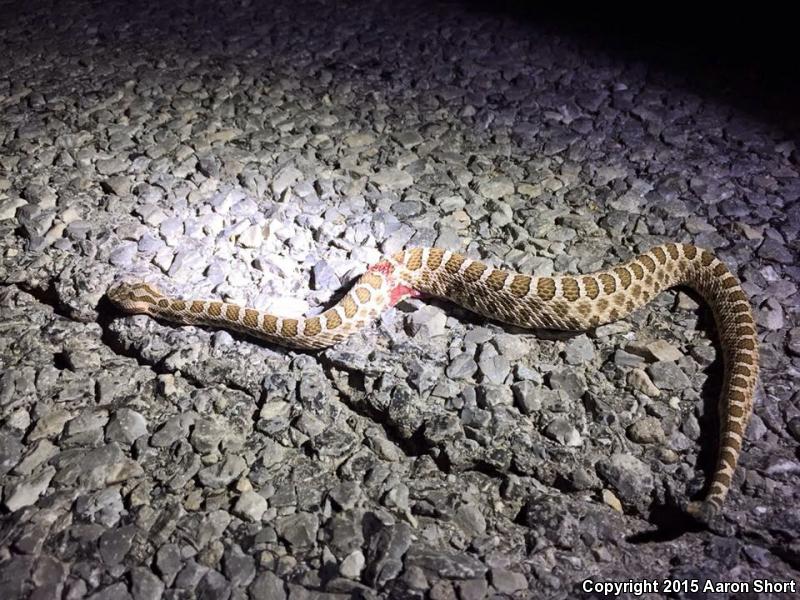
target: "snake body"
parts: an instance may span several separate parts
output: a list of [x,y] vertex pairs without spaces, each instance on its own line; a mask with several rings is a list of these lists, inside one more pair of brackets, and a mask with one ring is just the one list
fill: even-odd
[[386,257],[369,268],[337,304],[320,315],[303,318],[287,318],[221,301],[209,300],[183,300],[167,297],[147,283],[121,283],[107,292],[110,300],[125,312],[145,314],[184,324],[203,324],[235,330],[282,345],[303,349],[320,349],[340,342],[404,298],[423,294],[447,299],[486,317],[521,327],[567,330],[583,330],[620,319],[647,303],[663,289],[686,284],[700,293],[713,310],[724,358],[725,372],[720,404],[720,437],[713,479],[704,500],[688,503],[689,513],[704,521],[718,513],[730,488],[752,406],[759,365],[756,329],[748,299],[735,275],[709,251],[685,244],[670,243],[658,246],[610,269],[584,275],[530,276],[500,269],[440,248],[411,248]]

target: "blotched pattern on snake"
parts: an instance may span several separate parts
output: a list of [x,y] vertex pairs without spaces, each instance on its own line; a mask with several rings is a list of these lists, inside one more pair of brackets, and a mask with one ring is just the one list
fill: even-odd
[[713,309],[725,363],[725,373],[720,405],[720,440],[712,483],[703,501],[689,503],[688,512],[705,521],[718,512],[730,487],[751,412],[759,365],[756,329],[748,300],[737,279],[713,253],[687,244],[669,243],[654,248],[614,268],[584,275],[530,276],[500,269],[440,248],[412,248],[387,257],[372,266],[337,304],[318,316],[295,319],[215,300],[183,300],[167,297],[146,283],[120,283],[107,292],[110,300],[125,312],[146,314],[184,324],[203,324],[235,330],[286,346],[305,349],[320,349],[336,343],[355,333],[386,309],[404,298],[424,294],[449,300],[489,318],[522,327],[567,330],[583,330],[620,319],[647,303],[663,289],[684,284],[697,290]]

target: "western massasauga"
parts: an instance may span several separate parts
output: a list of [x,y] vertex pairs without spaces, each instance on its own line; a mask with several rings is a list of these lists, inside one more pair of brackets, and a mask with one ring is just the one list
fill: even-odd
[[756,329],[748,300],[737,278],[711,252],[686,244],[670,243],[658,246],[614,268],[584,275],[530,276],[496,268],[441,248],[412,248],[387,257],[370,267],[341,301],[320,315],[301,319],[281,317],[257,310],[215,300],[183,300],[167,297],[146,283],[119,283],[107,292],[110,300],[125,312],[145,314],[184,324],[203,324],[235,330],[285,346],[304,349],[320,349],[340,342],[400,300],[424,294],[449,300],[489,318],[522,327],[567,330],[583,330],[623,318],[665,289],[684,284],[698,291],[713,309],[724,357],[725,372],[720,405],[720,440],[712,483],[704,500],[688,503],[688,512],[704,522],[718,513],[730,487],[747,425],[750,418],[759,365]]

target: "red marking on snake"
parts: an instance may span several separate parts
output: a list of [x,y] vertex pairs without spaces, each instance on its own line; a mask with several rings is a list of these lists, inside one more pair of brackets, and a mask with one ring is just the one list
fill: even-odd
[[394,270],[393,265],[389,261],[385,260],[374,264],[368,268],[368,271],[372,271],[377,272],[385,276],[391,276]]
[[[393,306],[405,298],[410,298],[420,297],[421,293],[413,288],[403,284],[399,284],[390,288],[389,295],[389,306]],[[391,285],[393,282],[393,278],[394,266],[388,261],[384,260],[369,267],[369,271],[377,272],[386,277]]]
[[396,286],[391,289],[390,293],[389,306],[393,306],[403,299],[411,297],[411,298],[420,297],[421,293],[413,288],[402,284]]

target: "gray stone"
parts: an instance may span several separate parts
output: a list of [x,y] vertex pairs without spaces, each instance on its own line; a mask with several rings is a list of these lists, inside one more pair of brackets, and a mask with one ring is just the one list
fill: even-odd
[[515,190],[514,183],[509,179],[500,177],[502,178],[485,179],[479,182],[477,188],[479,194],[484,197],[491,200],[496,200],[503,197],[512,195]]
[[422,143],[424,139],[417,131],[407,130],[395,134],[391,137],[404,148],[409,149]]
[[598,475],[609,485],[624,502],[635,505],[647,501],[654,485],[653,475],[649,467],[633,456],[626,454],[617,453],[608,458],[600,460],[596,466]]
[[487,565],[470,554],[458,553],[429,547],[422,543],[417,543],[410,547],[406,555],[406,568],[417,565],[426,571],[432,572],[440,577],[450,579],[472,579],[485,574],[488,569]]
[[273,192],[276,196],[280,196],[284,191],[300,179],[302,178],[303,174],[296,168],[291,166],[287,166],[274,175],[271,185]]
[[584,377],[571,370],[557,370],[550,373],[548,383],[553,390],[563,390],[572,400],[579,400],[586,392],[588,388]]
[[217,451],[222,441],[226,435],[226,426],[215,419],[207,418],[203,418],[195,421],[190,438],[190,442],[195,451],[201,454],[208,454]]
[[28,451],[20,462],[13,469],[14,474],[23,475],[30,475],[33,471],[58,453],[59,448],[47,440],[43,439],[38,441],[31,450]]
[[676,361],[683,357],[683,355],[678,348],[663,340],[657,340],[647,345],[647,350],[654,360],[658,361],[669,362]]
[[129,164],[128,162],[118,158],[111,158],[107,159],[97,159],[96,166],[98,173],[105,175],[110,175],[122,172],[128,169]]
[[188,436],[191,419],[183,415],[176,415],[168,419],[150,438],[150,444],[154,447],[169,447],[179,440],[183,439]]
[[134,567],[131,571],[131,593],[134,600],[158,600],[162,597],[165,587],[163,582],[147,568],[141,567]]
[[316,516],[306,512],[297,512],[299,513],[278,518],[275,524],[275,528],[279,536],[288,542],[293,549],[300,550],[308,547],[315,543],[319,524]]
[[542,409],[541,392],[541,386],[531,381],[525,380],[512,385],[515,402],[517,406],[522,413],[527,415],[538,411]]
[[493,587],[501,593],[508,594],[512,594],[528,588],[528,583],[526,578],[523,574],[502,568],[493,568],[491,571],[491,582]]
[[633,423],[628,427],[627,432],[628,437],[634,442],[646,444],[653,443],[663,443],[665,440],[665,433],[659,419],[652,417],[645,417]]
[[127,196],[131,192],[132,182],[130,177],[122,175],[113,175],[102,182],[103,188],[115,195],[121,197]]
[[101,536],[99,542],[99,549],[100,555],[104,563],[110,566],[120,563],[125,557],[130,550],[133,538],[137,531],[135,527],[129,526],[110,529]]
[[0,221],[2,221],[14,218],[17,212],[17,209],[27,204],[27,202],[20,198],[9,198],[11,199],[0,200]]
[[103,488],[111,483],[119,483],[128,479],[138,477],[144,473],[142,467],[123,453],[117,443],[114,442],[95,448],[87,452],[83,451],[75,453],[63,453],[53,459],[59,469],[55,479],[60,485],[79,485],[89,489],[98,489]]
[[645,361],[641,356],[619,349],[614,352],[614,364],[621,367],[632,367],[635,369],[639,369],[645,366]]
[[794,253],[782,243],[777,240],[770,238],[765,238],[758,250],[758,256],[761,258],[783,264],[793,264],[796,260]]
[[351,579],[358,579],[365,566],[365,558],[363,554],[360,550],[355,550],[344,558],[339,567],[339,571],[342,576]]
[[[413,561],[408,561],[407,552],[411,546],[411,528],[407,523],[399,522],[393,525],[379,525],[373,530],[367,541],[365,556],[367,564],[362,576],[365,582],[377,587],[381,587],[398,575],[404,567],[408,568],[415,565]],[[407,561],[404,566],[404,556]]]
[[243,587],[248,585],[253,581],[256,572],[255,559],[251,556],[244,553],[238,544],[234,544],[226,550],[223,559],[223,573],[233,586],[238,587]]
[[333,269],[326,261],[319,261],[314,266],[312,270],[312,288],[316,290],[337,290],[341,287],[341,283]]
[[477,364],[484,379],[487,383],[498,385],[503,384],[509,375],[511,370],[511,366],[508,360],[504,357],[500,355],[487,355],[483,351]]
[[176,544],[165,544],[158,549],[155,556],[155,563],[159,573],[170,582],[180,570],[182,565],[180,549]]
[[130,265],[136,255],[138,248],[137,242],[125,242],[114,249],[109,256],[109,262],[116,267],[125,267]]
[[409,332],[415,336],[421,333],[427,338],[444,335],[446,330],[447,314],[438,307],[431,305],[424,305],[408,317]]
[[209,570],[209,568],[199,563],[193,559],[188,559],[184,564],[174,581],[174,587],[181,589],[190,589],[194,590],[205,575]]
[[550,422],[545,428],[543,433],[549,438],[563,445],[571,447],[576,447],[582,445],[582,439],[578,430],[564,417],[557,417]]
[[120,408],[114,413],[106,427],[105,434],[107,441],[114,441],[119,443],[123,446],[132,444],[136,439],[147,434],[147,420],[141,413],[127,408]]
[[680,391],[691,387],[691,383],[684,371],[675,362],[658,362],[648,366],[647,371],[654,385],[661,390],[676,391]]
[[479,506],[470,503],[461,505],[456,511],[453,517],[454,521],[464,533],[470,538],[485,534],[487,523]]
[[251,490],[247,490],[241,494],[232,511],[235,516],[255,522],[259,522],[262,516],[266,511],[268,507],[268,502],[263,496]]
[[408,173],[398,169],[386,168],[373,175],[369,176],[371,181],[383,189],[389,190],[402,189],[410,187],[414,184],[414,178]]
[[[0,431],[0,476],[4,476],[13,468],[20,463],[20,457],[25,450],[26,446],[21,443],[20,439],[16,436]],[[18,474],[29,474],[18,470]],[[33,455],[37,453],[37,448],[32,451]]]
[[119,582],[103,588],[97,592],[84,597],[88,600],[127,600],[131,598],[127,585],[123,582]]
[[232,589],[227,579],[219,572],[211,568],[202,578],[197,585],[195,592],[198,600],[226,600],[230,598]]
[[759,309],[756,315],[756,319],[759,325],[766,329],[774,331],[783,329],[784,325],[784,314],[783,307],[777,299],[773,298],[768,298],[764,304]]
[[661,395],[661,391],[658,389],[650,378],[646,371],[637,368],[631,370],[626,377],[627,382],[633,389],[642,393],[650,397],[657,397]]
[[457,356],[452,360],[446,369],[447,376],[452,379],[469,379],[473,377],[479,367],[473,357],[465,353]]
[[565,358],[567,363],[575,365],[584,364],[593,361],[595,356],[595,349],[594,345],[587,335],[583,334],[574,338],[568,342],[565,348]]
[[13,512],[27,506],[33,505],[47,489],[52,479],[56,472],[55,468],[48,466],[40,472],[30,476],[16,480],[12,483],[6,484],[4,495],[4,505],[9,511]]
[[252,600],[286,600],[287,596],[285,588],[284,582],[273,573],[269,571],[263,571],[257,575],[249,587],[248,592]]
[[230,484],[244,473],[247,469],[247,464],[243,458],[237,455],[228,454],[221,462],[202,469],[197,474],[198,480],[204,487],[219,488],[224,488]]

